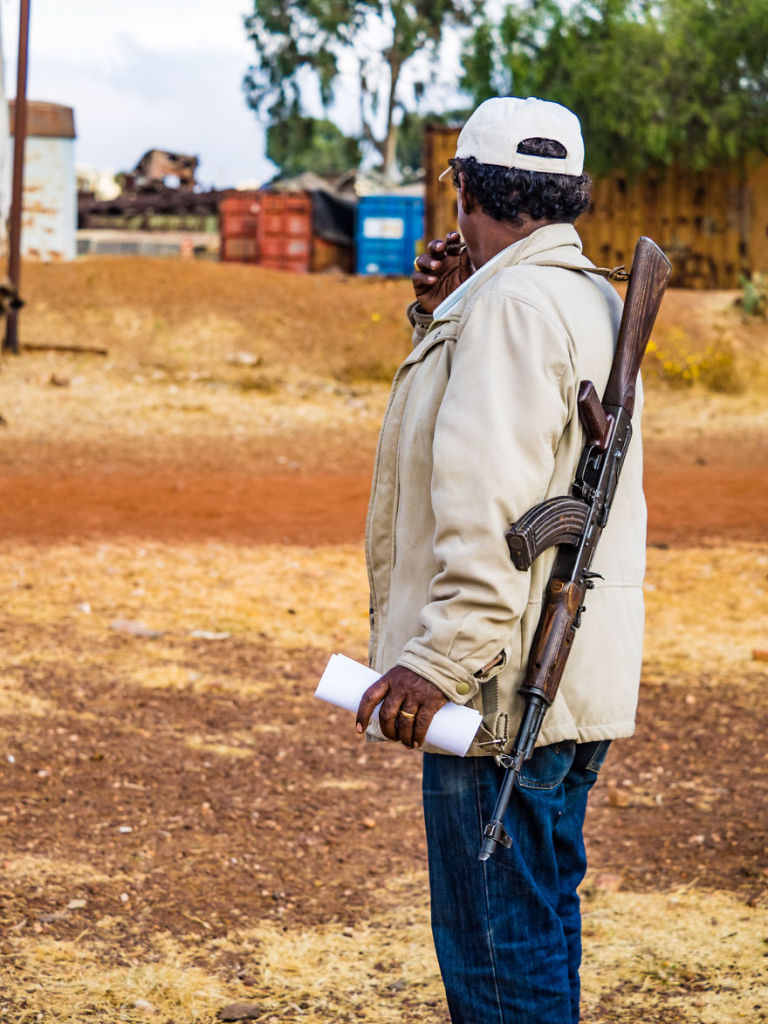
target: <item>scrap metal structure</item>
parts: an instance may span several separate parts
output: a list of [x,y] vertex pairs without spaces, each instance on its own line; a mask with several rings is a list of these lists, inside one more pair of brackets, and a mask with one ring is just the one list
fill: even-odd
[[121,193],[113,199],[99,199],[91,192],[80,192],[78,196],[78,228],[85,229],[195,231],[217,231],[219,203],[231,190],[199,190],[195,177],[199,159],[195,156],[152,148],[144,154],[133,169],[118,176]]

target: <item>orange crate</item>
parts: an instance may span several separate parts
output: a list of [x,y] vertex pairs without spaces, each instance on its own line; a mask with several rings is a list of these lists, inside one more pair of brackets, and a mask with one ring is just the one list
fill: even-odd
[[224,261],[257,263],[259,259],[258,230],[260,203],[258,192],[250,192],[224,198],[219,205],[221,241],[220,258]]
[[270,268],[303,273],[310,271],[312,260],[312,198],[306,193],[284,193],[259,191],[228,197],[220,203],[221,235],[221,260],[254,263]]

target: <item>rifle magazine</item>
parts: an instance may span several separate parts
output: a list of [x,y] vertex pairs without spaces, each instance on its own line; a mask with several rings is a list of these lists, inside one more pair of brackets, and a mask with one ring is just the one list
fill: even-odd
[[513,563],[518,570],[525,571],[542,552],[552,546],[563,544],[575,546],[581,539],[591,506],[585,501],[575,498],[562,496],[550,499],[533,507],[507,530],[505,537]]

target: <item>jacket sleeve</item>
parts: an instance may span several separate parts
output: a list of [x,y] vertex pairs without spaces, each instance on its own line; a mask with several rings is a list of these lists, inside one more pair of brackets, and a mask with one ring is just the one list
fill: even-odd
[[412,342],[415,348],[423,339],[433,321],[432,313],[428,312],[422,308],[418,300],[414,300],[407,308],[406,313],[407,318],[413,329]]
[[435,683],[454,703],[466,703],[503,664],[521,661],[520,619],[529,599],[530,573],[514,569],[504,537],[508,525],[545,497],[553,473],[556,448],[575,405],[575,383],[568,339],[561,325],[524,301],[495,292],[478,298],[461,325],[447,389],[436,421],[431,492],[435,521],[434,552],[439,571],[432,580],[429,601],[421,612],[422,634],[407,643],[398,662]]

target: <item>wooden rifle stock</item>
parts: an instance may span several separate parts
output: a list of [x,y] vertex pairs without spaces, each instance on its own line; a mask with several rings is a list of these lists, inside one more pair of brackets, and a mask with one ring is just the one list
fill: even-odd
[[636,245],[619,333],[616,352],[602,402],[604,408],[623,407],[631,418],[634,406],[636,383],[643,357],[669,278],[671,267],[665,255],[652,240],[641,236]]
[[591,382],[582,382],[577,402],[586,441],[570,496],[554,498],[535,506],[507,531],[506,539],[515,568],[526,571],[541,552],[554,545],[559,546],[520,692],[526,699],[524,714],[511,752],[500,756],[499,761],[507,770],[490,823],[486,826],[479,859],[486,860],[499,844],[512,845],[503,825],[503,817],[524,762],[532,755],[546,711],[554,700],[578,629],[587,591],[593,588],[596,573],[589,571],[597,544],[606,524],[631,436],[631,421],[638,373],[671,271],[670,262],[654,242],[643,236],[636,245],[614,359],[601,403]]

